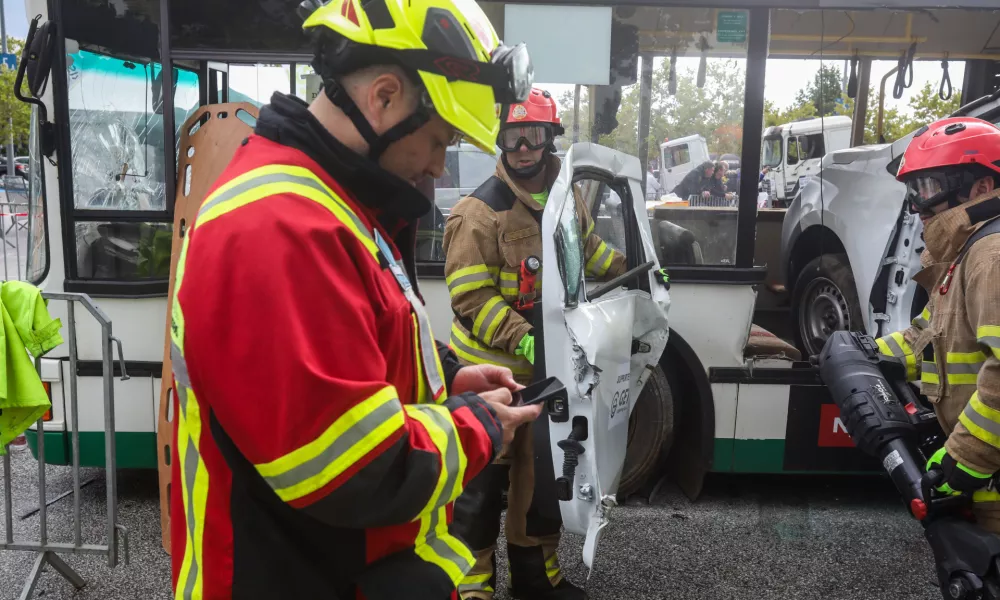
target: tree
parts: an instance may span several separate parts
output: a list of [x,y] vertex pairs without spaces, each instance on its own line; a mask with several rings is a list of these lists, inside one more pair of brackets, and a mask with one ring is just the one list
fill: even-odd
[[913,121],[921,126],[942,118],[956,111],[961,106],[961,89],[954,89],[951,98],[947,100],[942,100],[937,89],[936,90],[928,80],[920,91],[910,98],[908,105],[913,111]]
[[803,103],[797,103],[783,110],[778,109],[771,101],[765,101],[765,106],[764,123],[765,127],[770,127],[803,119],[816,117],[816,107],[812,102],[807,100]]
[[[16,78],[16,69],[9,69],[4,65],[0,69],[0,147],[5,147],[12,133],[15,147],[20,148],[26,148],[28,143],[31,110],[29,105],[17,99],[14,94],[14,90]],[[8,36],[8,51],[20,57],[23,41]],[[27,85],[22,85],[22,94],[28,96]],[[14,124],[11,129],[11,120]]]
[[813,80],[797,93],[796,105],[812,103],[816,111],[816,116],[826,116],[834,114],[836,108],[837,100],[842,97],[844,91],[842,81],[842,75],[839,69],[834,65],[823,65],[816,73]]

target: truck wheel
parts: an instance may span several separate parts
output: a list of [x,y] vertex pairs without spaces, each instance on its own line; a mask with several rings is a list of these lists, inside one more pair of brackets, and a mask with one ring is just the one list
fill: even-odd
[[674,433],[674,402],[669,383],[661,367],[656,366],[638,399],[630,416],[628,441],[618,497],[622,498],[639,489],[649,476],[657,467],[661,458],[668,452],[672,444]]
[[819,353],[832,332],[839,330],[864,330],[863,318],[853,276],[846,254],[824,254],[808,263],[801,272],[795,284],[792,299],[792,317],[795,328],[796,341],[805,358]]

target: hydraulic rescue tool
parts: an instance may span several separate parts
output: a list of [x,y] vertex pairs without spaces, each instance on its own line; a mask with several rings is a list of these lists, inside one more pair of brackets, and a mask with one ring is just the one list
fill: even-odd
[[536,279],[541,266],[540,259],[536,256],[532,255],[522,260],[518,274],[518,296],[514,303],[514,308],[519,311],[531,310],[534,307]]
[[928,457],[943,444],[944,437],[933,410],[926,406],[906,381],[906,366],[900,359],[881,355],[873,338],[856,332],[838,331],[832,334],[818,358],[821,377],[840,410],[842,420],[856,446],[862,451],[880,460],[914,517],[923,525],[925,534],[934,554],[940,588],[945,600],[1000,600],[1000,537],[983,530],[972,522],[971,495],[945,495],[935,489],[944,480],[940,469],[924,470]]

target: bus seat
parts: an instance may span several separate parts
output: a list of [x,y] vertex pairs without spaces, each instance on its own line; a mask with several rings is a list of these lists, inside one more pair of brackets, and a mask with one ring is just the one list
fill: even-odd
[[755,357],[759,358],[770,357],[785,357],[795,361],[801,361],[801,352],[794,346],[758,325],[752,324],[749,338],[744,353],[746,357]]
[[656,229],[658,240],[659,257],[661,264],[703,264],[703,257],[700,245],[692,232],[669,221],[661,220],[656,222]]

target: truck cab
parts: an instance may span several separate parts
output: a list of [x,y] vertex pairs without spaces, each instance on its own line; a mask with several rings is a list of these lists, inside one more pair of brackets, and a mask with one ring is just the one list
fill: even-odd
[[764,187],[768,193],[770,205],[778,204],[784,207],[793,198],[806,178],[814,175],[819,171],[824,154],[850,147],[852,119],[845,116],[827,117],[803,120],[766,128],[763,134],[761,157],[761,166],[767,170]]
[[659,180],[664,194],[668,194],[683,180],[684,176],[699,165],[710,159],[707,141],[700,135],[691,135],[680,138],[663,142],[660,146],[660,161]]

